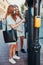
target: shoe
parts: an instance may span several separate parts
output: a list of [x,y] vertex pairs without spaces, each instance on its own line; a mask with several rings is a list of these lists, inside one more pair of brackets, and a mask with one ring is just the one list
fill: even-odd
[[16,51],[16,55],[18,56],[18,51]]
[[16,62],[15,59],[14,61],[12,57],[10,60],[9,58],[9,62],[13,64],[17,63]]
[[12,57],[14,58],[12,59],[20,59],[20,57],[16,55]]
[[22,54],[23,53],[25,53],[27,52],[23,49],[21,49]]

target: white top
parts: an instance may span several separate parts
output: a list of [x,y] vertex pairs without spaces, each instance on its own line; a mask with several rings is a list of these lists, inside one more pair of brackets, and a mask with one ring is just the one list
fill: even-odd
[[[17,20],[15,22],[10,15],[8,16],[7,17],[7,29],[10,30],[11,30],[11,27],[8,25],[12,24],[15,25],[17,23],[21,21],[20,17],[17,16]],[[21,32],[17,31],[17,35],[18,37],[23,36],[24,36],[24,31],[25,33],[24,27],[24,23],[23,23],[17,27],[17,30],[23,31]]]
[[[23,36],[24,36],[24,31],[25,33],[24,27],[24,23],[22,23],[22,24],[18,26],[17,30],[23,31],[21,32],[17,31],[17,33],[18,37]],[[20,17],[17,16],[16,24],[17,23],[21,21]]]
[[8,16],[7,17],[7,29],[10,30],[11,30],[11,27],[8,25],[12,24],[15,25],[16,23],[12,18],[10,15]]
[[[11,30],[11,27],[8,25],[12,24],[15,25],[16,23],[12,18],[10,15],[8,16],[7,17],[7,30]],[[7,43],[10,44],[16,44],[16,42],[10,42],[12,43]]]

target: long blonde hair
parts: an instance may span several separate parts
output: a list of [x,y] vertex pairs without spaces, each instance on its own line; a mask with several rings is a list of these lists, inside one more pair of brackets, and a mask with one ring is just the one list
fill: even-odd
[[[22,20],[22,17],[19,11],[18,10],[18,14],[15,15],[19,16]],[[17,7],[18,8],[17,4],[16,6],[15,4],[14,7],[15,9]]]

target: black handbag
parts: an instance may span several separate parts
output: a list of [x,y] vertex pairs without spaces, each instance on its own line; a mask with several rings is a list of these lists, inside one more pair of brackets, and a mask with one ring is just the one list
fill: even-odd
[[6,22],[6,28],[4,32],[3,30],[3,34],[5,43],[14,42],[18,41],[17,40],[17,31],[13,29],[9,30],[7,30],[7,20]]

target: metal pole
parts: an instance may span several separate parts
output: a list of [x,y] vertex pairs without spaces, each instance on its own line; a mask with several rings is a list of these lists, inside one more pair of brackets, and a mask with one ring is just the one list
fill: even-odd
[[28,6],[28,14],[29,12],[28,21],[28,65],[33,65],[32,62],[32,57],[31,46],[33,42],[33,20],[32,11],[31,11],[33,7],[33,0],[27,0]]
[[33,65],[32,62],[32,58],[31,60],[32,55],[31,50],[31,46],[33,42],[33,18],[32,13],[34,12],[31,11],[33,7],[33,0],[29,1],[30,0],[27,1],[28,5],[28,11],[29,15],[28,18],[29,16],[28,21],[28,65]]
[[[38,15],[39,17],[40,13],[40,0],[27,0],[28,5],[29,9],[28,10],[29,14],[28,27],[28,65],[40,65],[40,49],[41,47],[39,43],[39,28],[36,28],[32,26],[35,25],[35,16]],[[32,21],[31,12],[31,8],[34,4],[34,21]],[[36,4],[37,2],[38,6],[36,8]],[[34,23],[33,24],[33,22],[34,22]],[[34,29],[34,30],[33,31],[33,29]]]
[[29,7],[28,10],[29,14],[28,25],[28,65],[32,65],[31,62],[32,62],[31,59],[31,53],[32,55],[31,50],[31,46],[33,42],[33,20],[31,10],[32,7]]
[[[40,49],[41,47],[39,43],[39,28],[35,27],[34,28],[34,30],[33,35],[34,33],[33,39],[33,43],[31,47],[32,51],[32,58],[33,62],[32,60],[32,65],[40,65]],[[34,0],[34,24],[35,26],[35,17],[36,15],[40,16],[40,0]],[[36,6],[36,2],[37,4],[39,6]]]

